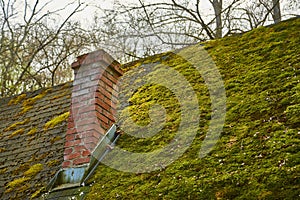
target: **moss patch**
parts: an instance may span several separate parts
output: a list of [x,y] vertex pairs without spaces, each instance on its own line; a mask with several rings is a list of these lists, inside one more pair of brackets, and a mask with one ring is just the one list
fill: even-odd
[[26,98],[26,94],[22,94],[20,95],[15,98],[10,100],[8,104],[9,106],[12,105],[16,105],[17,104]]
[[[186,153],[163,170],[140,174],[125,173],[110,168],[104,165],[100,165],[91,181],[92,185],[87,199],[98,199],[103,197],[107,199],[236,199],[298,199],[300,188],[300,167],[299,108],[300,102],[299,89],[300,62],[299,35],[300,19],[294,19],[269,27],[262,27],[239,36],[233,36],[205,43],[204,47],[214,60],[223,78],[227,97],[227,109],[225,126],[216,146],[206,157],[199,159],[198,154],[207,131],[211,112],[210,103],[207,89],[201,77],[193,67],[174,54],[163,54],[148,58],[147,62],[157,66],[165,64],[180,72],[188,81],[196,92],[201,112],[201,117],[197,136]],[[151,138],[144,139],[137,138],[124,134],[118,142],[118,146],[132,152],[145,152],[152,151],[165,145],[172,139],[180,122],[178,105],[174,96],[167,88],[152,84],[143,86],[134,93],[128,103],[130,114],[135,122],[142,125],[149,124],[149,106],[159,103],[167,109],[167,122],[165,126],[158,134]],[[191,59],[197,59],[201,44],[189,47],[185,50]],[[144,59],[131,64],[123,66],[124,70],[130,70],[144,63]]]
[[51,160],[47,162],[47,166],[49,167],[58,166],[59,165],[61,161],[57,160]]
[[24,177],[16,179],[11,182],[8,183],[6,187],[6,191],[4,192],[8,193],[12,191],[16,188],[20,187],[21,186],[25,184],[23,183],[27,183],[25,182],[29,180],[29,178],[27,177]]
[[48,90],[44,90],[39,94],[31,98],[29,98],[23,101],[22,105],[22,109],[19,114],[20,115],[22,115],[29,111],[29,110],[33,108],[34,104],[39,100],[43,98],[51,89],[46,89]]
[[26,134],[30,136],[31,136],[36,134],[37,130],[37,128],[33,128]]
[[67,113],[64,113],[56,117],[55,117],[49,121],[44,125],[44,130],[49,130],[47,129],[52,128],[61,123],[62,123],[62,122],[67,120],[70,114],[70,112],[65,112]]
[[10,134],[9,137],[10,138],[15,137],[15,136],[23,134],[25,129],[23,128],[18,130],[17,130]]
[[32,166],[28,169],[28,170],[24,172],[24,175],[28,177],[33,177],[43,169],[43,165],[41,164],[36,164]]
[[31,199],[34,199],[40,196],[41,194],[45,189],[43,186],[42,188],[41,188],[33,193],[31,196]]
[[60,141],[62,138],[60,136],[56,136],[56,137],[50,139],[51,144],[55,143],[56,141]]
[[29,119],[25,119],[24,121],[18,122],[15,123],[11,125],[5,129],[4,130],[5,132],[8,131],[14,130],[19,126],[26,124],[31,120]]
[[0,170],[0,174],[3,174],[7,172],[7,168],[4,168]]

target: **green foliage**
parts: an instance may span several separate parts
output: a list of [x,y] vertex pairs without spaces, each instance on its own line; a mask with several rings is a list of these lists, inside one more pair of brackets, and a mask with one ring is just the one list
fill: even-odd
[[[300,62],[299,35],[300,19],[293,19],[267,28],[262,27],[239,36],[234,36],[208,42],[204,44],[206,49],[214,60],[224,80],[227,98],[227,106],[226,121],[221,137],[211,153],[201,159],[197,156],[206,133],[210,117],[210,102],[206,86],[197,71],[179,57],[172,53],[159,55],[123,67],[127,71],[144,63],[153,61],[156,65],[163,63],[177,70],[189,81],[198,97],[201,114],[201,118],[197,136],[188,151],[164,170],[141,174],[127,173],[115,170],[103,165],[99,166],[92,180],[93,184],[87,199],[224,199],[299,199],[300,183],[300,151],[299,127],[300,105],[299,86]],[[119,139],[118,146],[132,152],[147,152],[166,145],[175,135],[180,121],[178,103],[174,95],[166,88],[156,85],[145,85],[137,90],[130,100],[130,113],[135,122],[142,125],[149,124],[148,107],[157,103],[163,104],[167,111],[167,119],[166,126],[156,135],[150,139],[143,139],[135,138],[125,134]],[[199,45],[188,47],[187,51],[191,58],[197,58],[197,49]]]

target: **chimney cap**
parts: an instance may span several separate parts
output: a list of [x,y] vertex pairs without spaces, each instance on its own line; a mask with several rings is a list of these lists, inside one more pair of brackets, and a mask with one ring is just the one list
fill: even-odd
[[120,67],[122,65],[117,61],[110,55],[105,51],[102,49],[101,49],[85,54],[81,55],[77,57],[75,62],[73,62],[71,66],[73,70],[78,70],[80,66],[86,65],[98,62],[103,62],[109,66],[111,66],[119,75],[123,75],[123,72]]

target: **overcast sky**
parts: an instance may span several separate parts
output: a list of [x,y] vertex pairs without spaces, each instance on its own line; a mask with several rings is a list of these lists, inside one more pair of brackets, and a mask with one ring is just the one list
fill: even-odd
[[[84,24],[86,24],[89,20],[93,18],[94,13],[97,12],[98,14],[102,14],[101,13],[96,7],[96,6],[100,6],[103,8],[107,8],[112,9],[115,1],[119,1],[117,0],[84,0],[80,1],[83,2],[88,6],[85,10],[78,14],[72,18],[80,21]],[[74,2],[74,0],[53,0],[49,6],[47,7],[50,11],[56,8],[61,8],[65,6],[69,3]],[[209,11],[210,5],[207,0],[202,0],[201,3],[201,7],[205,10]],[[73,6],[69,6],[68,9],[64,10],[61,14],[62,15],[66,15],[72,11],[75,7],[75,5]],[[137,3],[140,1],[136,0],[118,0],[122,3]],[[163,0],[151,0],[152,3],[156,1],[160,2]],[[36,0],[32,0],[30,1],[34,1]]]
[[[77,0],[83,2],[89,6],[83,10],[85,11],[78,13],[74,16],[73,15],[73,20],[77,20],[81,22],[81,23],[84,27],[88,27],[89,23],[90,20],[91,22],[96,11],[99,17],[100,13],[101,15],[101,11],[95,7],[109,8],[112,9],[115,1],[118,1],[124,4],[131,3],[137,3],[140,1],[136,0]],[[74,0],[52,0],[48,6],[44,9],[44,12],[47,12],[47,10],[53,10],[64,7],[70,3],[74,2]],[[200,3],[201,11],[206,13],[204,14],[213,14],[212,6],[211,5],[208,0],[201,0]],[[75,3],[73,6],[68,6],[67,9],[63,10],[60,14],[60,19],[64,19],[68,15],[75,9],[76,5]],[[158,2],[165,1],[163,0],[146,0],[144,1]],[[39,6],[41,6],[47,1],[41,1]],[[284,7],[284,2],[288,2],[284,0],[280,7]],[[34,2],[37,0],[27,0],[30,2]],[[192,3],[195,1],[191,1],[191,5],[192,7]],[[298,10],[295,12],[299,11],[299,4],[298,6]],[[243,1],[246,2],[248,1]]]

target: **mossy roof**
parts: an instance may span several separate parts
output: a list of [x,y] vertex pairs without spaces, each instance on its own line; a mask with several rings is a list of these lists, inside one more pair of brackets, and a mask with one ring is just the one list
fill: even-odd
[[[189,47],[174,53],[165,53],[121,66],[125,72],[143,65],[156,68],[162,64],[172,67],[188,80],[195,92],[199,101],[200,121],[196,136],[190,148],[178,159],[164,169],[147,173],[129,173],[118,171],[101,164],[97,169],[93,177],[89,180],[90,189],[86,199],[234,199],[297,199],[300,194],[300,162],[299,158],[300,136],[300,89],[299,85],[300,65],[299,35],[300,19],[292,19],[270,27],[262,27],[241,35],[237,35]],[[70,107],[71,83],[0,100],[0,199],[28,199],[34,196],[39,196],[39,191],[46,186],[59,168],[63,159],[63,147],[67,121],[54,122],[56,118],[65,118]],[[166,107],[167,123],[157,135],[148,139],[136,138],[126,134],[122,135],[117,145],[129,151],[147,152],[165,145],[175,136],[180,120],[180,108],[174,95],[166,88],[159,85],[148,84],[138,89],[130,99],[129,108],[132,117],[138,124],[145,125],[149,123],[148,107],[157,103]],[[183,50],[190,59],[198,60],[198,49],[204,47],[215,62],[224,82],[227,99],[226,121],[218,143],[206,157],[200,159],[198,155],[211,118],[210,100],[207,87],[201,76],[191,66],[176,55]]]
[[60,169],[63,158],[65,135],[67,127],[67,116],[70,108],[72,84],[71,82],[58,86],[27,93],[4,99],[0,99],[0,199],[29,199],[38,195],[54,176],[56,172]]
[[[132,173],[115,170],[102,164],[97,169],[94,177],[90,180],[91,186],[87,199],[255,199],[298,199],[300,195],[300,70],[300,33],[300,18],[288,20],[272,26],[259,28],[241,35],[236,35],[192,46],[179,50],[174,53],[165,53],[124,65],[122,70],[127,71],[124,75],[129,81],[128,87],[142,81],[148,68],[159,70],[164,65],[172,68],[179,72],[189,82],[196,94],[199,102],[200,121],[196,137],[187,151],[178,159],[164,169],[145,173]],[[124,133],[117,143],[119,147],[131,152],[150,152],[167,145],[176,135],[180,121],[180,106],[176,96],[168,88],[154,84],[147,84],[134,91],[128,102],[130,115],[137,124],[146,125],[151,122],[149,112],[149,108],[157,103],[163,105],[166,110],[166,124],[157,134],[150,138],[137,138]],[[223,130],[217,143],[211,152],[203,158],[199,158],[199,152],[207,131],[211,117],[211,104],[207,87],[201,75],[187,62],[179,56],[184,54],[186,58],[196,61],[200,59],[200,50],[203,46],[214,61],[223,79],[227,96],[226,105],[226,117]],[[143,70],[134,70],[141,66]]]

